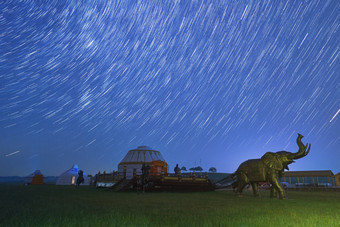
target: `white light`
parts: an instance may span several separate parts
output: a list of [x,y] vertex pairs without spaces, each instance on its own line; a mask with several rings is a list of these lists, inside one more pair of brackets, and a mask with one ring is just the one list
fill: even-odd
[[5,155],[6,157],[19,153],[21,151],[15,151],[15,152]]
[[339,114],[340,110],[340,108],[332,118],[330,121],[331,123],[333,119]]

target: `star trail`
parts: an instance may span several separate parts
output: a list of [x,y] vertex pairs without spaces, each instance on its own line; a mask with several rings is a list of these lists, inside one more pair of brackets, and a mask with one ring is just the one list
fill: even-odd
[[336,174],[340,169],[340,127],[339,123],[340,93],[340,65],[339,61],[340,43],[340,5],[338,1],[104,1],[32,1],[16,1],[4,0],[0,5],[0,175],[24,175],[38,169],[48,175],[58,175],[64,170],[76,163],[88,173],[117,170],[117,166],[128,150],[144,144],[160,151],[172,170],[177,163],[188,168],[200,165],[206,170],[215,166],[218,172],[233,172],[241,162],[247,159],[261,157],[265,152],[284,150],[296,152],[298,148],[295,141],[298,132],[304,135],[303,142],[312,144],[310,154],[289,167],[293,170],[332,170]]

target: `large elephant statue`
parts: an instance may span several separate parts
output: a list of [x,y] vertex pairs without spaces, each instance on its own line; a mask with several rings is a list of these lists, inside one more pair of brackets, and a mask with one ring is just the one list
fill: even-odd
[[236,181],[233,183],[233,187],[236,188],[237,195],[241,195],[244,188],[247,184],[251,184],[253,189],[254,196],[258,196],[258,182],[270,182],[272,186],[270,194],[271,197],[277,197],[278,192],[280,200],[285,198],[284,191],[282,187],[279,182],[281,177],[282,177],[285,169],[289,170],[288,165],[294,162],[293,160],[301,158],[305,156],[309,153],[311,145],[309,144],[304,145],[301,140],[304,137],[298,133],[297,142],[299,149],[297,153],[293,153],[285,151],[280,151],[275,153],[271,152],[267,152],[259,159],[251,159],[246,161],[241,164],[237,170],[233,175],[237,177]]

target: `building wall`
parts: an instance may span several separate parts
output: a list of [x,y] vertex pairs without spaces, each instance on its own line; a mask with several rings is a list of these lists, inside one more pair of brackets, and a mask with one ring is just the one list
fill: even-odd
[[[56,185],[75,185],[78,177],[78,174],[71,174],[63,173],[57,180]],[[84,175],[84,183],[79,185],[90,185],[91,181],[91,178],[86,175]]]
[[[309,184],[330,184],[335,185],[336,183],[334,178],[332,177],[318,177],[320,176],[308,177],[301,176],[297,177],[285,177],[281,178],[281,182],[286,182],[290,184],[302,183]],[[340,185],[340,178],[338,184]],[[339,179],[340,177],[340,173],[338,177]]]
[[[127,163],[123,163],[118,165],[118,174],[119,176],[123,176],[124,174],[124,166],[125,168],[126,174],[126,178],[128,179],[132,179],[133,177],[134,171],[136,171],[136,175],[142,175],[142,170],[143,163],[130,163],[132,164]],[[152,165],[153,163],[146,162],[143,164],[151,166],[152,168]],[[167,168],[168,166],[165,162],[166,166]],[[151,167],[150,170],[151,172]],[[166,169],[166,171],[165,174],[167,171]]]
[[335,178],[335,182],[336,186],[340,186],[340,173],[336,174],[334,178]]
[[124,174],[124,165],[126,168],[126,178],[128,179],[132,179],[133,177],[134,168],[136,171],[136,175],[142,175],[142,169],[141,171],[142,165],[143,164],[123,164],[125,165],[121,164],[123,165],[118,165],[118,175],[123,176]]

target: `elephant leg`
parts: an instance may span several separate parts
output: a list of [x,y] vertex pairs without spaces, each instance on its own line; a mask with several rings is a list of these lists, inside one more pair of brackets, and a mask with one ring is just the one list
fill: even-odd
[[241,196],[242,192],[244,188],[247,184],[246,182],[242,181],[243,182],[239,182],[238,186],[236,191],[238,196]]
[[253,193],[255,197],[259,196],[258,189],[258,183],[256,182],[252,182],[251,184],[253,189]]
[[238,179],[238,184],[237,189],[236,191],[238,196],[241,196],[241,194],[244,188],[248,183],[248,179],[247,177],[244,173],[240,173],[237,175]]
[[275,187],[271,186],[270,193],[270,198],[277,198],[277,191]]
[[[279,193],[279,197],[280,199],[284,199],[285,198],[284,193],[284,191],[280,184],[279,185],[278,179],[275,173],[272,173],[270,177],[270,182],[272,185],[273,192],[273,196],[277,197],[276,196],[277,191]],[[271,195],[272,197],[272,194]]]

